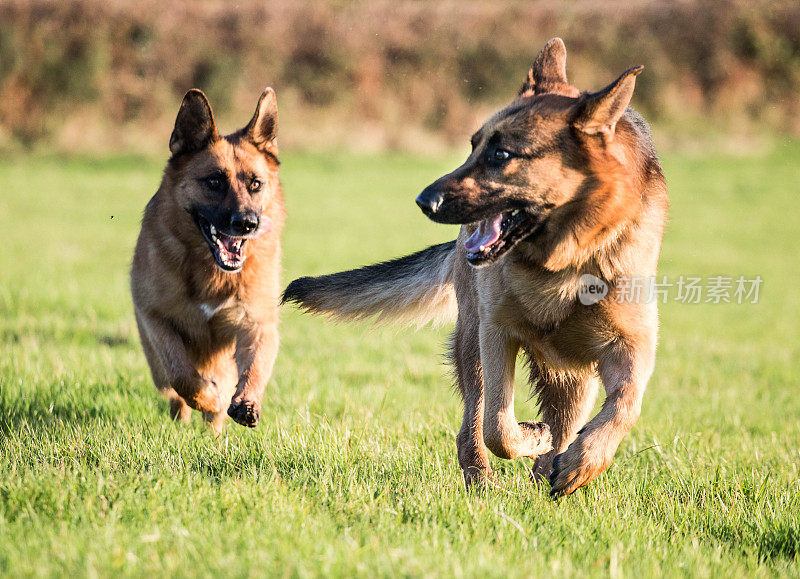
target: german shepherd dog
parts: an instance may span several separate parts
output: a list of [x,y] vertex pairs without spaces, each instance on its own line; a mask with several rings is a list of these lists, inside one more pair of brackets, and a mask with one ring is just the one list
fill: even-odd
[[278,304],[280,292],[280,237],[285,219],[282,191],[278,176],[277,107],[274,90],[267,88],[260,97],[254,116],[245,128],[224,137],[219,134],[209,102],[200,90],[190,90],[183,99],[169,143],[171,154],[159,189],[146,206],[130,275],[134,307],[142,344],[156,387],[170,399],[170,414],[175,420],[189,421],[192,408],[201,411],[216,433],[221,431],[227,413],[240,424],[254,428],[259,420],[262,396],[278,350]]
[[[352,271],[296,280],[287,287],[282,300],[296,302],[309,311],[349,320],[373,316],[423,322],[451,309],[454,292],[458,318],[450,352],[464,404],[463,424],[455,440],[466,486],[483,482],[491,474],[487,450],[502,458],[537,457],[533,470],[536,480],[549,477],[552,496],[572,493],[607,469],[621,440],[639,417],[644,391],[654,366],[657,329],[656,304],[617,301],[623,279],[655,274],[668,203],[665,180],[644,119],[628,107],[641,66],[629,70],[598,92],[581,92],[567,82],[564,43],[558,38],[549,41],[536,59],[516,99],[489,119],[472,137],[472,151],[464,164],[427,187],[415,200],[426,216],[438,223],[463,224],[458,239],[406,257]],[[543,423],[517,422],[514,410],[514,363],[521,348],[530,360],[530,381],[540,403]],[[580,304],[581,275],[593,274],[608,285],[608,296],[590,306]],[[601,380],[607,395],[599,413],[587,423]]]

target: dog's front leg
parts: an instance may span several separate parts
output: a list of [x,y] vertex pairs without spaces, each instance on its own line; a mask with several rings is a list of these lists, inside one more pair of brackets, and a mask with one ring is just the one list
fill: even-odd
[[654,366],[655,352],[654,343],[646,345],[639,341],[638,348],[616,341],[598,361],[598,370],[606,391],[606,398],[600,411],[580,432],[578,438],[561,454],[555,457],[550,478],[552,496],[570,494],[602,473],[609,465],[624,435],[628,433],[637,420],[640,413],[643,395]]
[[479,335],[484,384],[484,413],[483,434],[486,447],[500,458],[511,459],[521,456],[535,458],[551,449],[551,436],[548,426],[542,423],[528,422],[517,423],[514,411],[514,378],[516,357],[520,346],[518,342],[506,336],[491,324],[481,322]]
[[[183,340],[169,323],[159,316],[137,312],[137,321],[142,332],[146,332],[146,338],[149,346],[160,362],[161,371],[153,374],[161,376],[167,381],[163,387],[157,379],[157,387],[162,388],[168,385],[191,407],[202,412],[213,413],[222,410],[218,389],[215,383],[202,377],[190,360]],[[180,404],[175,403],[174,408],[180,409]]]
[[257,325],[253,328],[244,329],[237,339],[237,343],[234,357],[239,370],[239,379],[234,396],[228,409],[228,415],[239,424],[250,427],[255,427],[259,420],[263,394],[267,383],[271,375],[273,366],[278,352],[278,333],[276,324]]

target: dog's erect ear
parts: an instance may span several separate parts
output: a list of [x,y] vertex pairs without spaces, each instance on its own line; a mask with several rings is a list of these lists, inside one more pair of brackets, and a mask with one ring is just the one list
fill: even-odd
[[275,147],[275,140],[277,132],[278,116],[276,93],[271,87],[267,87],[262,94],[260,98],[253,117],[247,126],[244,130],[246,137],[257,147],[262,150],[274,151]]
[[575,127],[585,133],[592,135],[600,134],[606,137],[613,136],[617,122],[626,110],[634,91],[636,76],[642,72],[644,66],[637,66],[626,71],[615,81],[600,91],[587,94],[584,100],[579,105],[578,114],[574,122]]
[[535,94],[540,94],[560,85],[569,85],[566,74],[566,48],[561,38],[554,38],[547,42],[540,52],[529,70],[528,75],[519,92],[519,96],[531,96]]
[[169,142],[169,148],[173,155],[195,151],[218,139],[219,135],[210,105],[204,93],[197,89],[191,89],[185,95],[177,116],[174,129]]

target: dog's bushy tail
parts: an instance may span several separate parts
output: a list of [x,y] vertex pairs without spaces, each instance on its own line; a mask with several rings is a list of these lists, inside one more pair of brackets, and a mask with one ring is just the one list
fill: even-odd
[[303,277],[292,281],[283,293],[282,303],[293,302],[310,313],[327,315],[333,318],[350,321],[375,317],[377,322],[395,322],[422,325],[430,321],[441,322],[454,318],[457,311],[453,282],[453,272],[455,241],[433,246],[408,256],[358,269],[316,277]]

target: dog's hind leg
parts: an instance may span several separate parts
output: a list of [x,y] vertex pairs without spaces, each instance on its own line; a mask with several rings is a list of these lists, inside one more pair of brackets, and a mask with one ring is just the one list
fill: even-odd
[[479,331],[481,364],[483,372],[484,392],[484,414],[483,431],[485,445],[498,457],[508,459],[519,457],[535,458],[547,452],[552,448],[550,431],[546,424],[530,422],[517,423],[514,411],[514,378],[516,357],[520,347],[519,342],[511,338],[489,323],[481,322]]
[[170,417],[177,422],[188,423],[190,422],[192,409],[186,403],[174,390],[170,389],[167,395],[169,397]]
[[478,320],[474,318],[470,320],[459,317],[452,339],[451,356],[456,373],[457,382],[464,404],[463,424],[456,438],[458,457],[467,489],[475,484],[482,484],[491,474],[487,449],[483,440],[483,416],[484,412],[483,395],[483,385],[478,338]]
[[535,362],[531,361],[531,382],[539,400],[543,422],[549,426],[552,437],[553,449],[538,458],[532,470],[532,476],[536,482],[547,480],[552,469],[553,458],[564,451],[577,436],[579,431],[587,421],[594,406],[599,390],[599,381],[596,375],[589,373],[577,374],[557,373],[538,368]]

